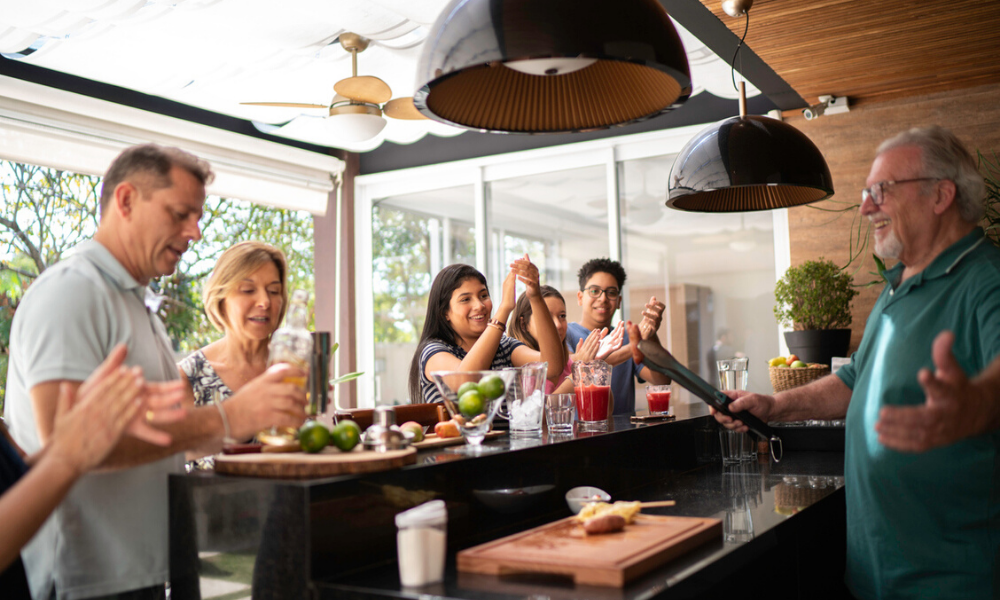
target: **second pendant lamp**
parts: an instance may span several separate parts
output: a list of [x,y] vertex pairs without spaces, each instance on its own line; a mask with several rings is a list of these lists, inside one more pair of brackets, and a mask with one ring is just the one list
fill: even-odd
[[[740,81],[740,115],[723,120],[704,129],[685,145],[675,160],[668,181],[667,206],[681,210],[696,212],[743,212],[784,208],[811,203],[828,198],[834,194],[831,174],[823,156],[813,142],[798,129],[779,120],[763,116],[747,115],[744,85]],[[730,16],[746,15],[753,0],[727,0],[722,6]]]

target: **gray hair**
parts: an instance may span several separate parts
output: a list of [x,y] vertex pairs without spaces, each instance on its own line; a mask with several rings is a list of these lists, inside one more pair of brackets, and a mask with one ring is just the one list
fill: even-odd
[[169,171],[176,166],[190,173],[203,186],[208,185],[215,178],[208,162],[201,159],[192,154],[174,147],[166,147],[155,144],[145,144],[127,148],[116,157],[109,167],[103,178],[100,206],[102,215],[118,184],[133,177],[138,176],[142,178],[142,182],[133,182],[139,187],[150,186],[154,189],[170,188],[173,184]]
[[976,161],[960,140],[949,130],[939,126],[933,126],[922,128],[913,128],[885,141],[878,147],[877,155],[902,146],[913,146],[920,149],[923,169],[923,176],[951,180],[956,185],[956,202],[962,219],[971,223],[977,223],[984,217],[986,190],[984,179],[978,170]]

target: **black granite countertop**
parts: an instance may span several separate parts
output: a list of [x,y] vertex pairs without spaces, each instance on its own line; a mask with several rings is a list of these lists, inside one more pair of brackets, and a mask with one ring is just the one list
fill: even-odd
[[[233,571],[225,578],[246,581],[256,598],[463,598],[471,600],[510,600],[516,598],[585,598],[642,599],[652,597],[697,597],[742,589],[747,582],[768,586],[768,599],[824,597],[802,581],[840,582],[844,561],[843,452],[818,452],[787,448],[780,464],[764,459],[724,468],[719,460],[717,427],[702,403],[675,403],[676,421],[636,425],[626,416],[615,417],[607,432],[525,438],[501,437],[484,442],[487,452],[475,457],[445,448],[420,450],[416,464],[391,471],[303,481],[248,478],[205,473],[170,476],[172,580],[197,579],[216,570]],[[676,507],[649,510],[653,514],[704,517],[722,520],[724,538],[705,545],[632,582],[623,589],[576,586],[571,582],[534,577],[497,577],[456,573],[454,552],[570,516],[564,492],[581,484],[603,488],[617,500],[676,500]],[[448,508],[448,564],[445,582],[420,589],[402,589],[397,575],[395,514],[432,498],[444,499]],[[774,585],[774,570],[795,574]],[[246,575],[232,569],[238,564],[246,564]]]

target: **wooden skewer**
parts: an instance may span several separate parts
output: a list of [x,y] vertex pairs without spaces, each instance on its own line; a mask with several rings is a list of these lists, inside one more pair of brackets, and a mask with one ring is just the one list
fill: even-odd
[[640,503],[640,508],[672,507],[676,505],[676,501],[672,500],[663,501],[645,502]]

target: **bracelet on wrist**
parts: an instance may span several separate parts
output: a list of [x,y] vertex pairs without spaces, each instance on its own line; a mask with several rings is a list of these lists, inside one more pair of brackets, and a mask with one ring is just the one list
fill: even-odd
[[225,410],[221,402],[216,399],[215,405],[218,410],[224,429],[223,443],[234,443],[237,441],[232,438],[230,426]]
[[504,323],[495,318],[491,318],[488,322],[488,326],[491,326],[497,329],[502,335],[505,334],[506,327]]

